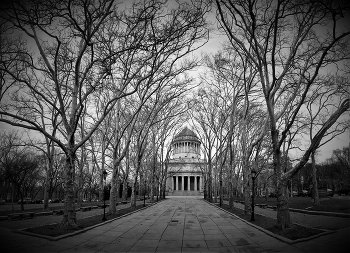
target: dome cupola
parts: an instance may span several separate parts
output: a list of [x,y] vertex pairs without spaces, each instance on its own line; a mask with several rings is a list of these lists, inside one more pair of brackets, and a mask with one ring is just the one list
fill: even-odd
[[201,143],[197,135],[191,130],[186,127],[180,132],[180,133],[176,135],[172,142],[173,156],[175,158],[200,158],[200,145]]

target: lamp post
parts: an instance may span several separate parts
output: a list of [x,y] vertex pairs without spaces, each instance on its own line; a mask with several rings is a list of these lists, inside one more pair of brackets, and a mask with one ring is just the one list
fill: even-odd
[[256,171],[254,169],[251,171],[252,183],[252,208],[251,217],[251,221],[255,221],[254,216],[254,208],[255,204],[254,203],[255,193],[255,189],[254,185],[255,187]]
[[106,221],[105,210],[106,204],[105,206],[105,201],[106,195],[105,197],[106,193],[105,195],[106,185],[106,181],[107,171],[105,170],[103,171],[104,185],[103,197],[104,203],[103,207],[104,209],[104,214],[102,220],[102,221]]

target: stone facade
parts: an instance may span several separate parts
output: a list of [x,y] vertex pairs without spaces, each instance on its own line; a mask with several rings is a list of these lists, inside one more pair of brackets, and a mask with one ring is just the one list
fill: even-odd
[[172,157],[169,161],[168,165],[167,190],[167,195],[172,196],[198,196],[203,195],[204,189],[204,185],[202,171],[205,161],[201,159],[200,148],[201,142],[195,133],[186,127],[177,135],[176,135],[172,142]]

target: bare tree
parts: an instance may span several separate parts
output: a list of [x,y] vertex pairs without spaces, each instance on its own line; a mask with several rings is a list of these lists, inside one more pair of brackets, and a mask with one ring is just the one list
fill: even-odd
[[346,169],[350,171],[350,162],[349,147],[343,147],[343,149],[337,149],[333,151],[333,155]]
[[[314,132],[317,132],[322,126],[326,118],[330,117],[330,114],[336,110],[338,106],[335,102],[337,100],[341,100],[342,94],[337,94],[337,90],[335,85],[320,85],[316,87],[316,90],[308,100],[306,106],[308,114],[307,113],[306,121],[308,121],[307,127],[309,128],[309,134],[310,142],[314,136]],[[345,121],[337,121],[324,135],[322,141],[318,145],[311,153],[311,160],[313,179],[313,189],[314,205],[320,205],[318,190],[317,178],[316,171],[316,162],[315,158],[316,154],[318,148],[321,147],[332,140],[337,136],[345,132],[346,128]]]
[[[250,1],[216,0],[220,25],[234,48],[244,54],[257,71],[268,114],[271,137],[271,143],[273,150],[273,161],[277,184],[277,225],[282,229],[289,227],[291,223],[289,214],[287,182],[308,160],[311,153],[318,145],[326,132],[349,107],[349,99],[345,99],[337,109],[314,136],[309,146],[300,160],[292,169],[284,174],[281,163],[281,147],[302,108],[308,94],[312,93],[311,87],[318,84],[314,81],[320,78],[323,71],[327,72],[327,68],[334,67],[334,63],[341,61],[349,56],[348,38],[350,34],[349,27],[339,25],[349,13],[349,5],[344,3],[327,2],[273,1]],[[278,128],[278,124],[283,118],[285,111],[292,106],[291,116],[281,132]]]
[[24,210],[24,197],[27,197],[33,184],[35,185],[38,181],[38,177],[40,174],[40,168],[39,164],[43,161],[34,153],[27,147],[23,147],[21,137],[16,134],[18,133],[12,132],[13,133],[3,134],[0,136],[1,140],[0,164],[4,178],[10,182],[16,190],[20,197],[21,203],[21,210]]

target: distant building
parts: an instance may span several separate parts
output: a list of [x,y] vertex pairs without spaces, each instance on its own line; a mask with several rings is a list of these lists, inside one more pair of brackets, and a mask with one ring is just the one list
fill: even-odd
[[201,142],[197,135],[191,130],[185,127],[180,133],[176,135],[171,144],[172,152],[172,157],[169,161],[168,166],[168,175],[166,184],[167,186],[167,195],[172,196],[202,196],[204,191],[203,171],[206,161],[201,159],[200,148]]

